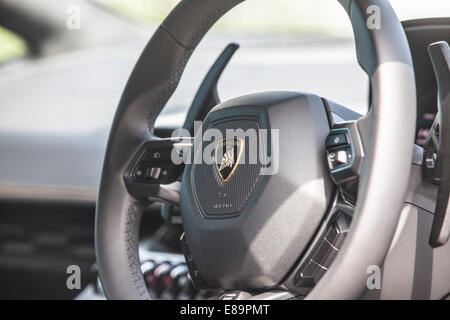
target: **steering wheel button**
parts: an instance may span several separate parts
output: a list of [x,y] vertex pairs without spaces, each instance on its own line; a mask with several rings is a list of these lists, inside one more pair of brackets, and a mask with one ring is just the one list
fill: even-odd
[[[157,167],[154,167],[149,170],[149,178],[157,180],[160,178],[161,172],[161,168]],[[167,170],[164,171],[167,172]]]
[[138,166],[134,172],[133,176],[135,181],[138,182],[142,182],[146,180],[147,178],[148,172],[149,174],[149,169],[143,166]]
[[323,238],[315,253],[313,257],[313,260],[318,263],[321,264],[323,263],[329,254],[333,249],[331,245],[324,239]]
[[326,235],[325,234],[325,239],[333,245],[335,245],[337,238],[338,240],[339,232],[336,226],[334,225],[328,229]]
[[329,135],[326,141],[326,144],[327,148],[331,148],[343,145],[348,144],[348,139],[346,134],[344,133],[341,133],[337,134],[333,134]]
[[144,156],[142,160],[146,162],[150,162],[159,161],[167,162],[171,160],[171,156],[172,146],[167,146],[169,147],[161,148],[161,147],[148,150]]
[[347,164],[349,159],[348,160],[348,155],[346,150],[341,150],[337,152],[337,160],[338,162],[343,164]]
[[160,159],[161,157],[161,153],[159,152],[153,152],[152,154],[152,158],[156,159]]
[[332,170],[335,168],[336,164],[336,153],[334,152],[329,152],[328,155],[328,161],[329,169]]
[[332,247],[331,248],[328,252],[326,256],[321,262],[321,265],[326,268],[328,269],[331,265],[335,258],[339,252],[338,250]]

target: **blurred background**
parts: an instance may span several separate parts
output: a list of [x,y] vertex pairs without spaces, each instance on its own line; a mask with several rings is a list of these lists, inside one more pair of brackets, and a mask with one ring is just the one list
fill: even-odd
[[[37,134],[86,133],[103,129],[109,125],[124,85],[139,54],[157,26],[176,4],[179,0],[94,0],[88,1],[14,0],[1,0],[0,15],[0,91],[2,99],[0,110],[0,131],[12,132],[17,131]],[[266,90],[295,90],[316,93],[362,113],[367,110],[368,81],[356,62],[351,27],[344,11],[335,0],[248,0],[224,17],[212,30],[196,51],[176,92],[159,121],[161,125],[180,123],[205,73],[228,42],[239,42],[241,48],[231,62],[219,83],[219,94],[223,100],[239,95]],[[402,20],[424,17],[441,16],[450,11],[450,2],[446,0],[391,0],[392,4]],[[71,5],[80,8],[81,29],[67,29],[67,21]]]
[[[0,297],[72,298],[74,294],[65,287],[67,265],[75,263],[88,273],[95,261],[93,232],[96,194],[109,130],[119,99],[134,65],[153,32],[179,0],[0,0],[0,288]],[[158,119],[157,128],[180,128],[193,98],[209,68],[228,43],[235,42],[241,44],[219,81],[218,89],[221,100],[256,92],[274,90],[305,91],[325,97],[362,114],[367,111],[369,102],[369,81],[357,63],[351,26],[346,14],[336,0],[247,0],[222,18],[196,49],[176,91]],[[450,0],[390,0],[401,20],[435,17],[450,17]],[[146,230],[150,233],[158,223],[149,220]],[[426,126],[432,122],[434,115],[427,113]],[[150,219],[161,219],[156,213]]]

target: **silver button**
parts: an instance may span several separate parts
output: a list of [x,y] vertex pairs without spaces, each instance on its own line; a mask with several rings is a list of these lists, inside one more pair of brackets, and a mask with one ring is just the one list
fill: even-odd
[[347,164],[348,162],[348,156],[346,151],[344,150],[340,150],[339,152],[338,150],[337,157],[337,161],[343,164]]
[[154,179],[159,179],[161,171],[161,168],[157,167],[153,168],[151,168],[149,176]]

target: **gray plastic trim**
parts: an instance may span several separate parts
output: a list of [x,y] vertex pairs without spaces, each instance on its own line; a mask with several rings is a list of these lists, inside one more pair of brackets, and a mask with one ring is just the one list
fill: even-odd
[[444,299],[450,291],[450,274],[448,271],[450,268],[450,243],[440,248],[433,248],[428,244],[428,240],[433,220],[433,214],[414,205],[410,204],[405,204],[395,236],[391,246],[382,267],[382,275],[381,290],[373,290],[378,292],[367,291],[365,295],[366,299],[430,299],[434,300],[439,299]]

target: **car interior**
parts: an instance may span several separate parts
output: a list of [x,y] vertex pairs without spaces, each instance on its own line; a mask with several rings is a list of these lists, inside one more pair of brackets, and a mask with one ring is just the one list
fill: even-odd
[[[0,58],[0,299],[102,300],[106,299],[221,300],[301,300],[305,299],[424,300],[450,300],[450,47],[450,6],[443,1],[415,1],[406,7],[397,0],[321,0],[321,6],[298,0],[301,10],[324,16],[313,23],[326,25],[327,5],[340,11],[336,25],[346,24],[350,39],[334,38],[321,33],[277,35],[274,30],[253,35],[221,32],[220,24],[237,23],[242,30],[249,11],[270,15],[272,9],[297,0],[276,1],[240,0],[175,0],[151,26],[128,16],[122,3],[114,10],[110,0],[39,0],[0,0],[0,43],[8,44],[13,33],[24,53],[12,58]],[[402,17],[401,11],[433,7],[437,14],[411,19]],[[79,268],[80,284],[70,287],[71,265]],[[209,133],[224,135],[229,129],[239,133],[231,139],[208,139]],[[251,163],[252,146],[271,157]],[[150,16],[163,1],[148,1]],[[72,19],[79,10],[82,16],[80,29]],[[231,15],[243,6],[243,20]],[[196,161],[208,152],[212,161]]]

